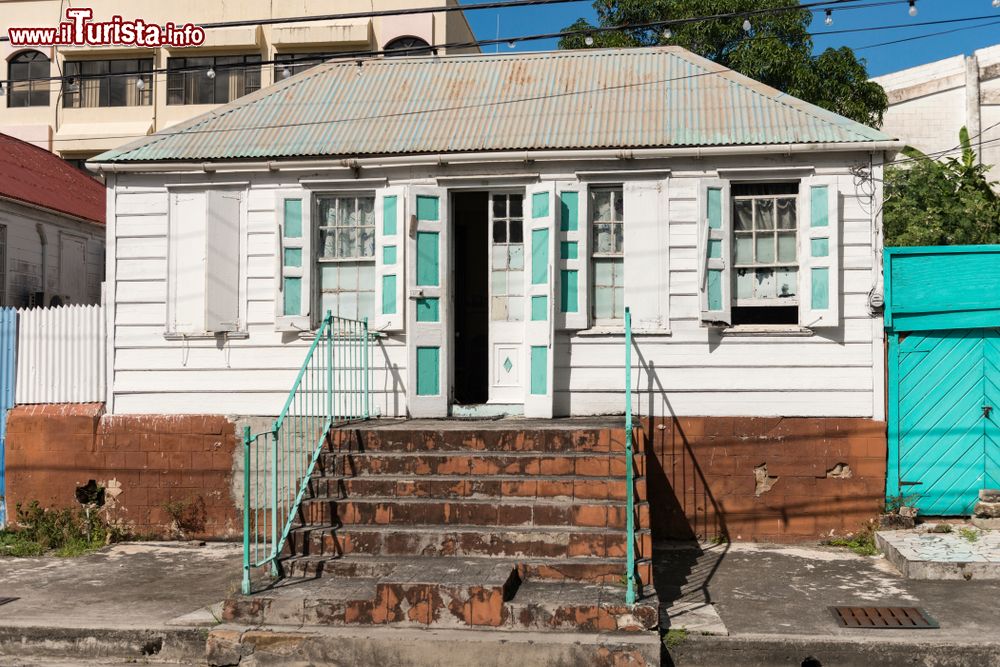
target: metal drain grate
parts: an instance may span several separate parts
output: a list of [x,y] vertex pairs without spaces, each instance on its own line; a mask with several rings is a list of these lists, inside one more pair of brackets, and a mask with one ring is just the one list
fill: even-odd
[[835,618],[841,626],[851,628],[878,629],[932,629],[939,628],[939,624],[921,609],[914,607],[829,607]]

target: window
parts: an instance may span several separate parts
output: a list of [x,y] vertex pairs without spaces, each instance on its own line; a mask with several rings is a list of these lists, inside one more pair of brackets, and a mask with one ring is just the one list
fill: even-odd
[[167,87],[168,91],[167,101],[168,105],[215,104],[226,103],[253,92],[260,88],[261,59],[259,55],[176,58],[168,59]]
[[50,102],[50,60],[42,53],[35,51],[27,51],[14,56],[8,63],[8,81],[9,85],[7,105],[12,108],[19,107],[48,106]]
[[274,81],[277,82],[285,79],[307,70],[337,56],[335,53],[306,53],[304,54],[276,54],[274,68]]
[[63,85],[63,107],[70,108],[140,106],[152,105],[153,59],[143,59],[100,60],[96,61],[69,61],[65,63]]
[[430,55],[435,52],[426,41],[418,37],[406,36],[397,38],[386,44],[384,49],[386,56],[407,56]]
[[733,316],[735,324],[795,323],[798,319],[797,206],[798,183],[793,183],[733,185],[733,264],[735,283],[734,288],[735,298]]
[[491,319],[495,321],[522,321],[524,317],[524,251],[523,228],[523,194],[497,194],[492,196],[491,217],[492,238],[491,255]]
[[624,319],[624,209],[623,188],[601,188],[591,190],[592,232],[592,263],[593,287],[592,312],[594,320],[600,322]]
[[321,314],[329,310],[336,316],[352,319],[374,318],[375,312],[375,220],[373,196],[338,195],[317,197],[319,244],[317,256],[319,264]]

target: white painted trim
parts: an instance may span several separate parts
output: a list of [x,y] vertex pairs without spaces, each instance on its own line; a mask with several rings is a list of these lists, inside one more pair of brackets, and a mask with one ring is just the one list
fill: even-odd
[[794,179],[807,177],[815,174],[815,166],[789,166],[787,167],[763,167],[741,168],[726,168],[717,170],[718,178],[728,180],[774,180],[784,178]]
[[613,183],[619,183],[624,179],[635,178],[650,179],[654,178],[658,180],[666,179],[671,173],[671,169],[636,169],[634,170],[578,171],[575,172],[577,179],[588,184],[597,184],[606,182]]

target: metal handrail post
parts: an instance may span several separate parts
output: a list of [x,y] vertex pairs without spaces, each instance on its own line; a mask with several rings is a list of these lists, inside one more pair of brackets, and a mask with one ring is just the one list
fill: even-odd
[[370,345],[369,338],[368,317],[363,319],[363,377],[363,418],[367,420],[370,415],[369,392],[369,361]]
[[243,515],[243,558],[242,589],[243,595],[249,595],[251,591],[250,576],[250,472],[251,458],[250,454],[251,432],[250,425],[243,428],[243,452],[244,456],[243,487],[244,502]]
[[631,605],[635,604],[635,540],[633,482],[633,462],[632,411],[631,373],[631,356],[632,338],[630,309],[625,307],[625,341],[626,345],[625,356],[625,409],[626,413],[625,426],[626,484],[626,521],[627,543],[626,604]]

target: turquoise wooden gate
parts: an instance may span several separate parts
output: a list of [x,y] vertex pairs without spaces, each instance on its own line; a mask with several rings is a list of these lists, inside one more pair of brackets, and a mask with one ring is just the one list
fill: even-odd
[[887,249],[885,255],[886,309],[885,318],[888,335],[889,404],[888,415],[889,449],[887,495],[909,497],[922,514],[940,516],[970,514],[980,489],[1000,487],[1000,279],[1000,246],[976,246],[968,247]]

